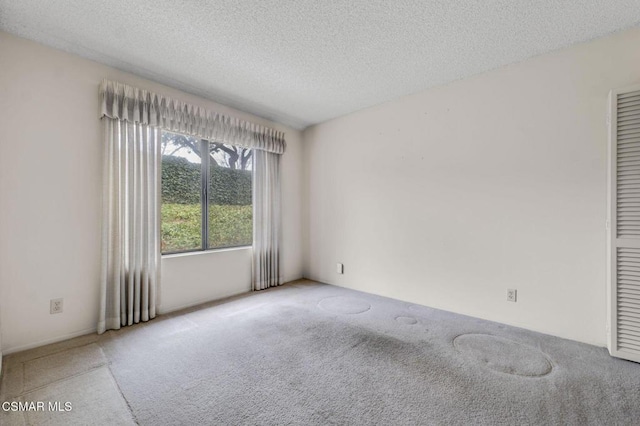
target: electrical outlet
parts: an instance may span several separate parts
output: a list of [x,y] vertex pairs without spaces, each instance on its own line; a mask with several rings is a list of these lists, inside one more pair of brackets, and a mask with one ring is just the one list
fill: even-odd
[[61,298],[57,299],[51,299],[50,302],[50,314],[55,314],[64,312],[63,311],[63,300],[64,299]]
[[512,302],[516,302],[517,300],[517,290],[515,289],[507,289],[507,301]]
[[337,263],[337,273],[340,274],[344,274],[344,265],[341,263]]

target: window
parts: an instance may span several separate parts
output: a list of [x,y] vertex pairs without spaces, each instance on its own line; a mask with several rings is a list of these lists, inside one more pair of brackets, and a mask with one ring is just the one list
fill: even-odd
[[170,132],[162,132],[162,183],[161,232],[161,249],[163,254],[243,246],[252,245],[252,153],[250,149],[212,142]]

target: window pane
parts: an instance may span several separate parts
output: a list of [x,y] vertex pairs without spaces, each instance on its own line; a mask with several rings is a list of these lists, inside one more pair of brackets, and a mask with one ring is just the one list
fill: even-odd
[[210,143],[210,169],[208,217],[209,248],[217,248],[252,245],[252,154],[250,149],[215,143]]
[[169,132],[162,132],[162,186],[161,231],[161,247],[162,253],[168,253],[202,249],[202,231],[201,187],[202,183],[201,172],[200,141],[194,138]]

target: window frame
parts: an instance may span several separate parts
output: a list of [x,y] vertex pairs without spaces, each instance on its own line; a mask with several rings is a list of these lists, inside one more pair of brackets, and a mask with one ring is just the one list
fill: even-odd
[[[210,252],[218,250],[224,250],[240,248],[251,248],[253,244],[247,244],[223,246],[211,248],[209,246],[209,183],[211,167],[211,161],[209,151],[209,145],[211,141],[204,139],[200,139],[200,152],[208,154],[201,156],[200,173],[201,199],[200,198],[201,220],[201,247],[196,249],[189,249],[176,251],[160,252],[161,256],[177,255],[182,254],[204,252]],[[254,176],[252,167],[251,174],[251,186],[253,192]],[[160,190],[162,193],[162,173],[160,173]],[[177,132],[169,132],[188,136],[190,135]],[[162,216],[160,213],[160,227],[162,226]],[[160,228],[160,239],[162,240],[162,231]],[[161,195],[160,200],[161,208],[163,200]],[[253,199],[251,204],[253,216]],[[251,149],[251,154],[253,158],[253,149]],[[253,223],[252,225],[252,236],[253,234]],[[232,146],[231,144],[224,144]]]

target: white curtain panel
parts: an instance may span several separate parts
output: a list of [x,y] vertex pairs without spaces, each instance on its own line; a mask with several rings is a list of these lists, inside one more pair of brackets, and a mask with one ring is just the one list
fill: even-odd
[[156,314],[156,302],[160,269],[159,215],[160,181],[160,165],[159,130],[144,124],[103,117],[105,144],[104,168],[103,210],[101,302],[98,333],[154,318]]
[[280,155],[260,150],[254,150],[253,155],[253,248],[253,290],[260,290],[282,284],[283,280],[281,276],[280,261],[281,215],[280,170]]

